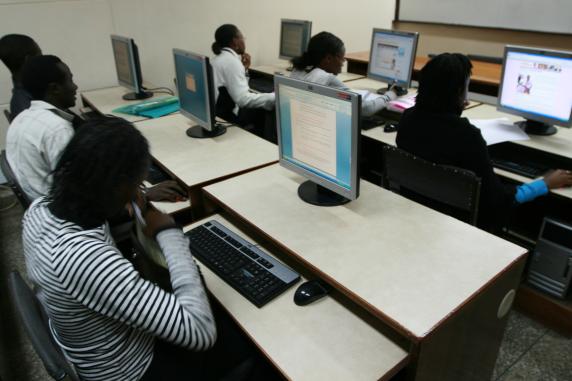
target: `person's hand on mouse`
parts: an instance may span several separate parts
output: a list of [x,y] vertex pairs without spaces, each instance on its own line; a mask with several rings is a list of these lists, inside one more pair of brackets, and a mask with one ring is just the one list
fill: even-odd
[[544,176],[544,180],[546,184],[549,189],[553,189],[572,186],[572,171],[566,170],[558,169],[548,173]]
[[147,190],[146,194],[146,198],[150,201],[167,201],[172,202],[183,201],[187,200],[187,195],[185,191],[177,182],[172,180],[168,180],[157,184]]

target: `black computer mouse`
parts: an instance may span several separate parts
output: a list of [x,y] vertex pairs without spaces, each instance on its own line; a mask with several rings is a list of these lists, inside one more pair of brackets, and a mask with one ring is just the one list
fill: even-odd
[[386,123],[386,125],[384,127],[384,132],[388,133],[397,131],[398,127],[398,125],[393,123]]
[[329,291],[329,286],[319,280],[312,280],[302,283],[297,289],[294,296],[294,302],[296,305],[303,306],[307,305],[327,295]]

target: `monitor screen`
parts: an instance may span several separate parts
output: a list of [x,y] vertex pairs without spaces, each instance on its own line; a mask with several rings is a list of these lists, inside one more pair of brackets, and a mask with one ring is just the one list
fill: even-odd
[[571,126],[572,102],[572,52],[554,51],[512,46],[507,46],[505,51],[503,68],[498,100],[498,109],[509,113],[518,115],[534,121],[565,126]]
[[306,49],[311,35],[311,21],[289,20],[283,19],[281,22],[280,45],[280,58],[285,59],[290,59],[302,55]]
[[279,141],[280,163],[284,166],[303,175],[319,185],[351,200],[357,198],[359,180],[357,172],[357,155],[360,106],[361,100],[358,94],[277,76],[275,82],[277,102],[277,118]]
[[118,79],[120,84],[133,90],[137,91],[137,83],[131,39],[123,37],[112,35],[111,38],[113,51]]
[[377,29],[373,29],[369,62],[368,69],[368,77],[390,83],[394,83],[399,86],[405,87],[409,87],[416,53],[418,37],[417,33]]
[[210,131],[214,118],[213,114],[214,108],[211,101],[212,95],[212,77],[210,70],[209,61],[207,57],[193,53],[173,48],[176,78],[181,113],[195,122],[200,126]]

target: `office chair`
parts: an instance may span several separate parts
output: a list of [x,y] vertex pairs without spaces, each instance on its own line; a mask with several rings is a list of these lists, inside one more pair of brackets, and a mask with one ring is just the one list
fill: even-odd
[[477,220],[481,181],[473,172],[452,166],[440,165],[424,160],[396,147],[386,145],[383,149],[383,165],[382,186],[414,201],[468,223],[476,225]]
[[7,109],[5,109],[4,112],[4,114],[6,118],[7,119],[9,124],[11,123],[12,119],[12,117],[10,111]]
[[10,293],[16,308],[17,314],[25,329],[36,352],[42,361],[45,369],[53,380],[62,381],[80,381],[66,360],[58,345],[54,342],[49,329],[47,316],[43,307],[32,290],[28,286],[17,271],[14,271],[9,274],[8,283]]
[[5,150],[1,150],[0,167],[3,173],[7,180],[10,187],[25,210],[31,204],[31,200],[29,198],[24,192],[17,181],[15,175],[12,170],[8,162],[6,152]]

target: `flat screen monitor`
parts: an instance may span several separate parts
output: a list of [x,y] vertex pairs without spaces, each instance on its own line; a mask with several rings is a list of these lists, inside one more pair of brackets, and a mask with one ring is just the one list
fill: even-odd
[[203,138],[214,137],[223,134],[226,130],[226,128],[217,124],[215,115],[214,88],[212,70],[208,57],[198,54],[178,49],[173,49],[177,89],[180,102],[180,113],[198,125],[192,127],[187,130],[187,135],[196,138]]
[[309,21],[282,19],[281,21],[280,48],[279,57],[282,59],[288,59],[288,60],[301,55],[306,51],[311,35],[311,27],[312,23]]
[[355,93],[318,85],[281,76],[275,76],[276,108],[279,149],[279,160],[281,165],[309,179],[298,188],[298,195],[305,201],[315,205],[328,206],[339,205],[355,199],[359,196],[358,156],[359,138],[359,121],[361,109],[361,97]]
[[405,95],[410,85],[413,68],[415,60],[418,40],[418,33],[380,29],[373,29],[368,70],[368,77],[388,83],[388,88],[378,91],[381,93],[388,90],[392,85],[398,95]]
[[111,35],[111,40],[117,75],[119,84],[134,91],[124,95],[122,99],[131,100],[145,99],[151,97],[154,93],[144,91],[142,83],[143,83],[138,51],[137,47],[133,39],[115,35]]
[[567,127],[572,126],[572,52],[541,49],[516,46],[506,46],[505,48],[501,80],[497,105],[498,110],[523,117],[525,121],[516,123],[529,134],[550,135],[557,132],[555,125]]

